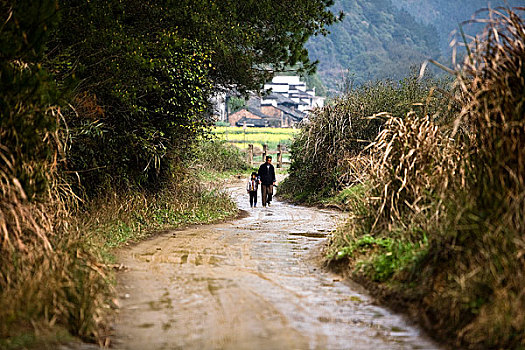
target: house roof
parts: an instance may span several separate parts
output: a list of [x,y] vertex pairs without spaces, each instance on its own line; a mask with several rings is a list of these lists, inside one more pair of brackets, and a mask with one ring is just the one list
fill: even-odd
[[264,98],[266,99],[270,99],[277,100],[277,104],[284,104],[303,105],[307,105],[309,104],[302,101],[298,102],[291,99],[282,94],[276,93],[274,93]]
[[251,95],[246,104],[248,107],[255,108],[260,108],[261,104],[261,98],[257,96],[253,95]]
[[308,94],[305,92],[300,91],[296,93],[292,93],[291,92],[290,97],[297,98],[314,98],[315,96]]
[[306,115],[305,113],[301,112],[291,108],[287,107],[283,105],[278,105],[276,108],[291,116],[295,119],[299,121],[303,119]]

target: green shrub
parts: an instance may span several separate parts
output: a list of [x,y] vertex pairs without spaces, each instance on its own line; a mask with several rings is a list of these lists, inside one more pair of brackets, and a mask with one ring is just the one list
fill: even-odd
[[196,145],[195,150],[195,157],[194,164],[208,171],[224,172],[227,171],[243,171],[249,168],[246,159],[246,155],[238,148],[224,141],[210,139],[212,140],[203,140]]

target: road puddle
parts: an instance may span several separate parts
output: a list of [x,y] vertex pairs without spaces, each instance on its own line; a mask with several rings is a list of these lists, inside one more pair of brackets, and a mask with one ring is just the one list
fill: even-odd
[[165,233],[122,251],[118,260],[129,268],[119,273],[118,286],[121,308],[114,341],[115,349],[375,349],[435,349],[440,348],[403,317],[373,303],[372,299],[361,287],[321,268],[315,254],[343,215],[330,210],[301,207],[274,201],[269,208],[250,208],[243,184],[231,191],[240,208],[247,211],[248,215],[230,223],[197,227]]

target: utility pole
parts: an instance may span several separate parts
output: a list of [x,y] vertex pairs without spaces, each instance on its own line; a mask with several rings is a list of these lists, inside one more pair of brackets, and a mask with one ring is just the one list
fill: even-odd
[[229,118],[229,104],[230,96],[227,94],[226,93],[225,100],[225,104],[226,118],[226,122],[230,123]]

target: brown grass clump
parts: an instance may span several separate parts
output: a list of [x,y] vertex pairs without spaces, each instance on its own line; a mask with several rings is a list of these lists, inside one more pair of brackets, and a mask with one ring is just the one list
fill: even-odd
[[450,179],[460,175],[461,155],[454,142],[428,115],[420,116],[410,112],[405,118],[394,117],[388,116],[382,130],[374,142],[370,146],[372,157],[372,167],[371,171],[373,184],[371,208],[376,214],[374,226],[380,221],[387,223],[390,228],[395,221],[405,226],[408,218],[414,219],[419,218],[419,224],[431,217],[437,220],[442,213],[440,196],[448,187]]
[[525,345],[525,320],[522,312],[525,308],[525,141],[525,24],[521,16],[525,8],[512,9],[488,10],[488,18],[477,21],[487,24],[485,31],[469,45],[469,53],[458,75],[457,84],[465,99],[462,111],[455,125],[457,130],[462,125],[469,131],[469,135],[463,139],[469,154],[465,165],[467,180],[464,193],[449,193],[450,226],[446,230],[443,245],[451,247],[442,251],[440,257],[450,259],[454,269],[448,272],[455,282],[450,284],[448,292],[435,298],[444,302],[456,300],[457,307],[451,310],[459,329],[458,340],[472,346],[514,348]]
[[[34,198],[37,194],[39,182],[49,182],[56,169],[55,156],[46,162],[40,163],[36,160],[29,158],[23,154],[22,145],[3,144],[2,140],[17,139],[22,135],[17,135],[15,130],[6,129],[0,129],[0,165],[0,187],[2,198],[0,202],[0,241],[2,249],[14,249],[23,251],[27,250],[27,243],[36,240],[40,241],[44,249],[52,249],[47,233],[48,229],[52,227],[51,219],[45,209],[44,205],[35,203]],[[42,137],[47,141],[41,148],[48,148],[54,135],[48,133]],[[42,152],[37,149],[34,153]]]
[[59,325],[65,328],[73,335],[84,339],[95,340],[104,343],[108,333],[104,328],[106,303],[105,297],[109,295],[105,267],[99,263],[100,258],[96,258],[95,252],[86,247],[80,232],[69,232],[68,236],[53,240],[53,250],[42,249],[39,245],[27,245],[27,253],[13,252],[2,257],[2,288],[0,302],[0,316],[2,320],[0,327],[0,338],[6,339],[8,345],[10,339],[15,339],[28,330],[38,333],[40,330]]

